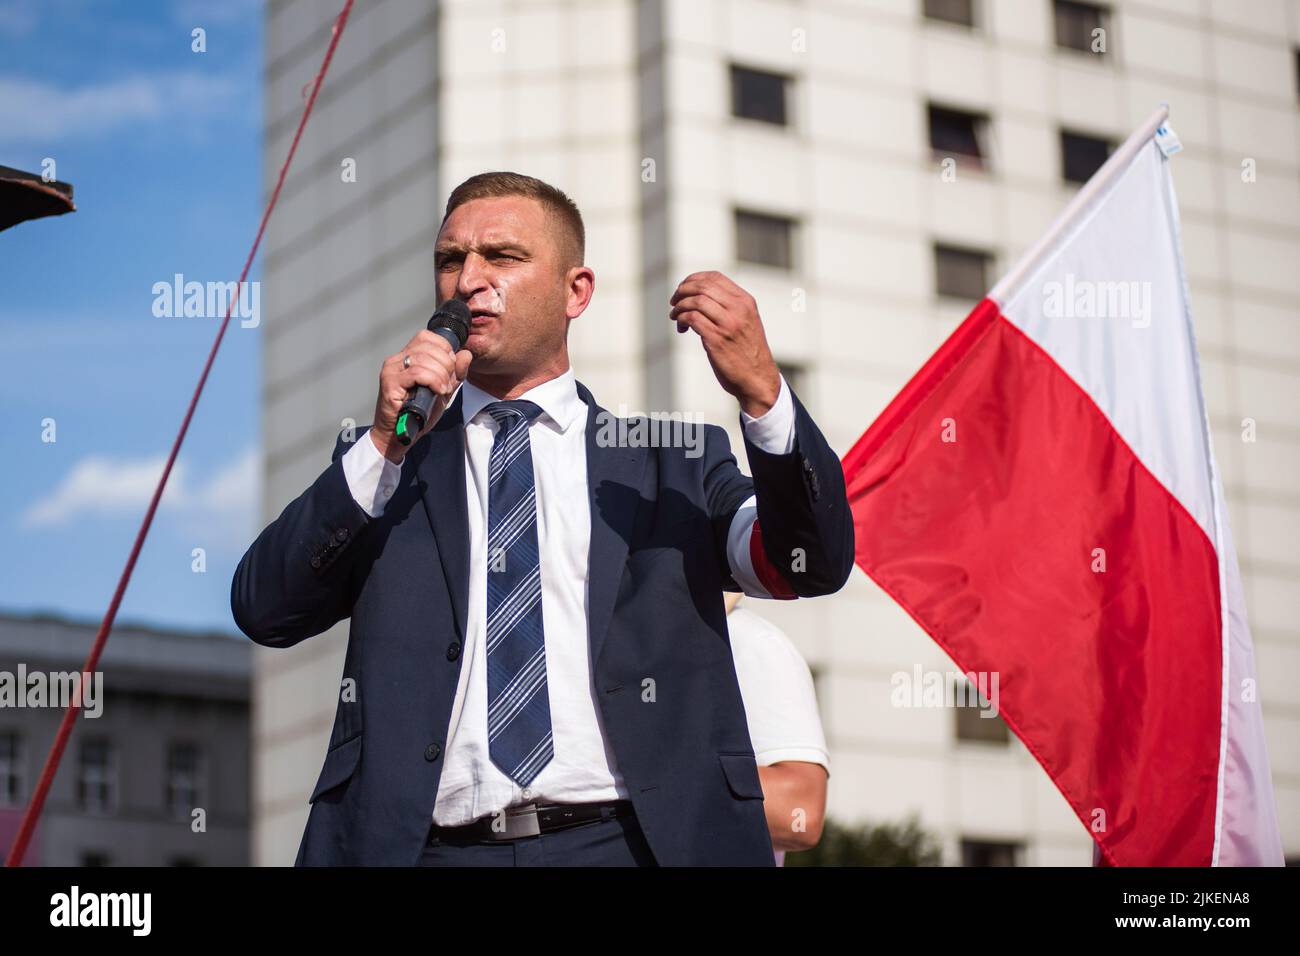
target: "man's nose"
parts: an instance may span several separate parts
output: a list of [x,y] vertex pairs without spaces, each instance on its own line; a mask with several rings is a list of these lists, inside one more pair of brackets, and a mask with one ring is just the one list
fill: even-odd
[[487,277],[486,260],[478,254],[470,252],[465,258],[458,276],[456,289],[457,297],[466,302],[471,301],[476,294],[490,287]]

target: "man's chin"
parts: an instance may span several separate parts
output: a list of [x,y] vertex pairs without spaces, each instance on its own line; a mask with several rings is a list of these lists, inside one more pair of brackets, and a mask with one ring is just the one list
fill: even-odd
[[463,348],[472,354],[472,366],[481,369],[489,368],[493,363],[496,353],[495,344],[481,334],[473,333],[467,338]]

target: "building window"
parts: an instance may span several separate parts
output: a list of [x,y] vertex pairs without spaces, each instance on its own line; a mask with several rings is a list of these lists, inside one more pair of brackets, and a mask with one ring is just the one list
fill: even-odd
[[972,27],[975,25],[975,0],[923,0],[923,14],[925,18],[935,20]]
[[116,807],[116,786],[115,757],[111,743],[102,739],[89,739],[81,744],[78,784],[78,804],[85,811],[95,813],[111,813]]
[[794,243],[795,221],[787,217],[736,209],[734,216],[737,261],[759,264],[789,270],[794,268]]
[[963,677],[954,688],[955,735],[959,742],[989,743],[1006,745],[1010,739],[1009,729],[1000,716],[983,716],[990,710],[990,704],[979,692],[977,687]]
[[1113,149],[1113,144],[1106,139],[1066,130],[1061,130],[1060,135],[1060,143],[1062,166],[1062,177],[1068,183],[1082,184],[1087,182],[1098,169],[1103,165]]
[[168,750],[165,800],[170,813],[176,817],[188,817],[194,808],[202,805],[200,781],[201,771],[201,756],[197,745],[190,743],[172,743]]
[[20,740],[18,732],[0,732],[0,806],[19,806],[23,798],[23,787]]
[[937,160],[953,157],[970,166],[981,167],[986,166],[989,153],[987,148],[988,130],[988,119],[986,115],[929,104],[928,109],[929,140],[933,156]]
[[1105,6],[1073,0],[1054,0],[1054,19],[1056,46],[1089,53],[1105,53],[1108,47],[1109,10]]
[[988,277],[991,270],[992,255],[984,251],[937,243],[934,247],[936,293],[940,296],[968,300],[979,300],[987,293],[989,286]]
[[781,74],[733,65],[731,71],[732,113],[735,117],[754,120],[781,126],[789,126],[788,97],[789,77]]
[[961,865],[965,867],[1017,867],[1023,850],[1023,845],[1014,842],[996,841],[962,838],[961,843]]

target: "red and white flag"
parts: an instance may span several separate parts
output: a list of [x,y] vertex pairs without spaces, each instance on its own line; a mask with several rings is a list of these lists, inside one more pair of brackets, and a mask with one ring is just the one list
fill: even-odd
[[855,519],[858,564],[919,623],[965,672],[998,673],[1000,714],[1050,775],[1094,838],[1104,861],[1116,865],[1282,865],[1282,853],[1243,595],[1201,387],[1168,155],[1178,148],[1160,109],[1112,155],[1037,244],[966,318],[848,453],[843,463]]

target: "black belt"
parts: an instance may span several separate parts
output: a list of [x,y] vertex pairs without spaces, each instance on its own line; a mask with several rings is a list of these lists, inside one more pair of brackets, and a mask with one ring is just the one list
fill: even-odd
[[634,813],[632,803],[626,799],[617,801],[569,804],[542,804],[531,803],[509,807],[504,812],[487,816],[463,826],[446,827],[435,824],[430,827],[427,843],[442,841],[450,843],[465,842],[512,840],[565,829],[595,821],[630,816]]

